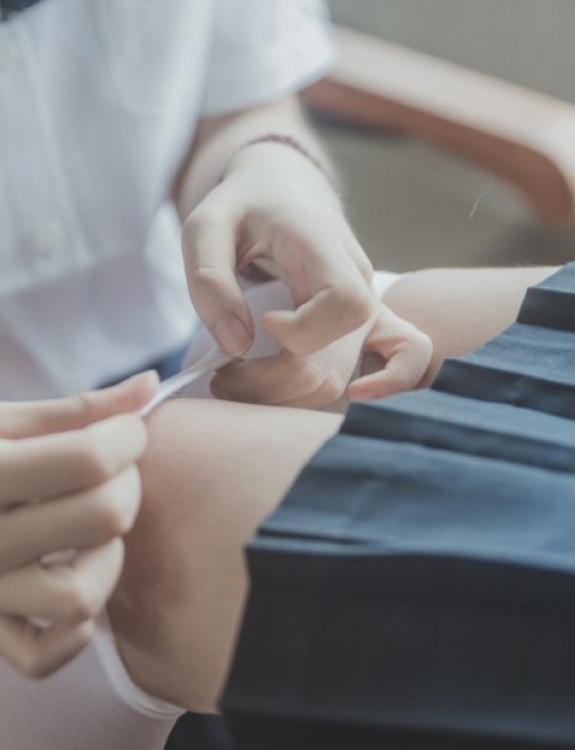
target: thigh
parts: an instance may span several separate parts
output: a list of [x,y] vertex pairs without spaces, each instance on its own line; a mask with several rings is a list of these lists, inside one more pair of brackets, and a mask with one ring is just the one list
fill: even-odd
[[223,705],[239,748],[368,748],[569,746],[575,736],[572,700],[575,653],[573,646],[574,503],[575,374],[574,264],[527,294],[517,323],[473,354],[446,362],[430,390],[402,394],[378,403],[353,405],[340,432],[308,464],[278,510],[262,525],[249,550],[251,591]]
[[177,399],[165,405],[150,417],[150,444],[141,467],[144,493],[142,509],[134,530],[127,539],[127,557],[123,576],[109,609],[121,652],[134,681],[148,692],[189,709],[204,712],[214,711],[228,667],[247,589],[243,548],[263,519],[274,510],[304,464],[337,429],[341,418],[331,414],[203,400]]

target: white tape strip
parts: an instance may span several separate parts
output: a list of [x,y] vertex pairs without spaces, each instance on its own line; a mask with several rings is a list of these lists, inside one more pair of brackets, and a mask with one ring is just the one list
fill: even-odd
[[200,361],[161,383],[158,390],[153,397],[139,412],[140,416],[145,417],[157,406],[169,397],[174,394],[185,386],[198,379],[210,372],[215,371],[229,364],[238,358],[228,355],[218,348],[210,350]]

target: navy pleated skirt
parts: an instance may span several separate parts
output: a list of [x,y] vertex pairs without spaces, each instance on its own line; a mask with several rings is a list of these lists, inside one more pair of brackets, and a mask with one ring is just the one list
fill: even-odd
[[446,362],[431,389],[352,407],[339,434],[327,443],[307,466],[279,508],[263,525],[248,551],[251,589],[235,661],[223,700],[224,713],[240,750],[319,750],[497,748],[575,748],[575,265],[570,265],[527,293],[516,324],[473,354]]

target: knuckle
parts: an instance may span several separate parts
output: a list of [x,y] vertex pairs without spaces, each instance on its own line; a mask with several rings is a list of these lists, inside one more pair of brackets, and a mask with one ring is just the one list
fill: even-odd
[[97,524],[99,531],[103,538],[108,539],[126,534],[130,530],[131,526],[127,515],[116,500],[105,492],[105,496],[100,499],[96,506]]
[[412,326],[412,330],[408,332],[405,341],[405,347],[411,352],[413,356],[419,359],[422,363],[428,363],[433,354],[433,344],[429,336]]
[[89,392],[70,396],[64,399],[59,403],[58,408],[60,415],[67,417],[72,422],[80,427],[83,425],[87,425],[92,421],[94,410],[94,402],[93,395]]
[[216,291],[222,284],[225,279],[221,270],[207,265],[199,265],[192,269],[189,275],[189,281],[192,286],[206,288]]
[[[189,270],[187,274],[188,285],[195,304],[200,307],[205,315],[212,318],[215,304],[220,305],[224,299],[229,303],[234,300],[233,305],[237,304],[236,295],[240,294],[231,268],[210,266],[206,264],[201,264]],[[204,316],[204,322],[209,322]]]
[[94,485],[100,484],[108,480],[115,474],[116,468],[116,464],[110,451],[106,446],[103,441],[99,441],[96,436],[92,436],[88,430],[77,447],[77,461],[79,468],[87,483]]
[[130,467],[124,474],[121,481],[116,481],[99,490],[94,501],[94,510],[96,518],[96,523],[101,535],[107,539],[124,535],[132,528],[140,499],[141,489],[138,470],[134,467]]
[[98,610],[97,603],[84,586],[78,575],[71,571],[66,571],[59,582],[59,591],[58,598],[61,609],[62,616],[70,620],[78,622],[90,619],[96,616]]
[[372,313],[372,308],[373,304],[367,290],[358,285],[338,286],[334,292],[336,303],[343,313],[345,319],[350,325],[359,326],[367,322]]

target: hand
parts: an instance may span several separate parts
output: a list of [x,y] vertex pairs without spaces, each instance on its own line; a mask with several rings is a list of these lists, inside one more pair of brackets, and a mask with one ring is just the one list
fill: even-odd
[[[346,221],[338,198],[320,170],[294,149],[278,144],[257,144],[239,151],[229,165],[224,179],[199,205],[184,222],[183,237],[185,265],[192,302],[210,332],[226,352],[238,355],[246,351],[253,340],[254,327],[250,312],[236,278],[237,272],[256,260],[267,261],[290,288],[296,311],[270,311],[263,317],[263,324],[288,354],[305,355],[315,352],[365,324],[374,313],[374,301],[368,293],[373,271],[372,267]],[[286,381],[291,378],[287,355],[282,365]]]
[[[378,301],[374,302],[375,311],[369,321],[360,328],[316,353],[306,356],[298,356],[285,351],[279,354],[277,345],[261,328],[259,320],[270,308],[290,308],[289,292],[281,281],[249,289],[246,297],[256,324],[256,343],[248,353],[246,361],[220,370],[212,381],[211,390],[217,397],[236,401],[255,402],[304,408],[321,408],[335,405],[345,394],[350,400],[382,398],[404,390],[410,390],[420,385],[431,361],[432,347],[430,339],[413,326],[392,313],[390,309]],[[360,375],[364,361],[370,368],[363,372],[370,377],[361,377],[348,385],[351,379]]]
[[[154,392],[158,379],[148,373],[106,390],[53,402],[0,403],[0,636],[0,654],[23,674],[38,678],[49,674],[73,658],[89,642],[95,618],[109,597],[120,574],[123,558],[123,545],[120,537],[131,528],[138,510],[140,498],[139,474],[135,464],[145,449],[146,433],[142,420],[131,413],[144,405]],[[62,550],[72,551],[62,558]]]
[[384,398],[401,392],[413,390],[422,386],[431,364],[433,352],[433,345],[431,339],[412,324],[397,315],[381,302],[374,322],[364,342],[362,349],[362,363],[360,377],[352,382],[345,393],[350,401]]

